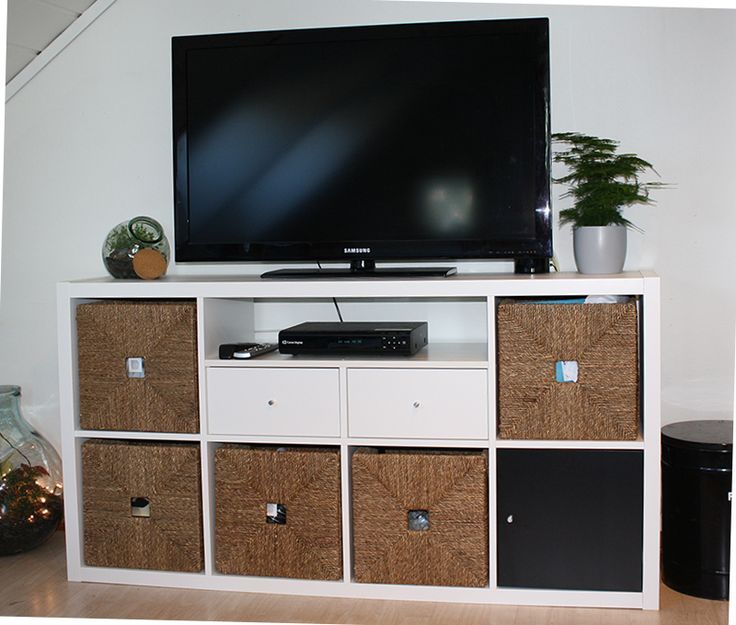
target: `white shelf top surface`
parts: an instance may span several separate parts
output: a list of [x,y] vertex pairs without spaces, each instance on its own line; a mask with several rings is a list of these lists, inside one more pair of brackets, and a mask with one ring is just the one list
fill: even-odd
[[109,277],[78,280],[60,283],[70,297],[248,297],[270,298],[313,297],[473,297],[500,295],[514,296],[558,295],[619,294],[637,295],[644,292],[644,278],[656,278],[655,273],[635,271],[618,274],[590,276],[572,272],[526,275],[502,273],[467,273],[441,278],[275,279],[263,279],[256,275],[243,275],[191,276],[171,275],[152,281],[116,279]]

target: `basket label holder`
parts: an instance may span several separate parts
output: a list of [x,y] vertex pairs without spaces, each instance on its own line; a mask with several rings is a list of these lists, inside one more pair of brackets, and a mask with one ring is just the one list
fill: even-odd
[[266,503],[266,523],[280,525],[285,525],[287,521],[287,509],[286,505],[279,503]]
[[574,383],[578,382],[579,368],[578,361],[570,360],[572,361],[566,361],[560,360],[556,362],[555,367],[556,381],[559,383]]
[[131,497],[131,516],[139,518],[149,518],[151,515],[151,507],[150,500],[145,497]]
[[411,531],[429,531],[430,527],[430,512],[427,510],[418,509],[408,510],[407,517],[407,528]]
[[138,357],[127,357],[125,361],[127,377],[130,378],[145,378],[145,372],[144,357]]

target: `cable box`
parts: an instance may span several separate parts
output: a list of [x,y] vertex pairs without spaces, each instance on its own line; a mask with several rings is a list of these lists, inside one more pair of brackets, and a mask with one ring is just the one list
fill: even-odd
[[278,341],[280,353],[295,355],[305,354],[316,355],[412,355],[428,344],[428,322],[306,322],[280,331]]

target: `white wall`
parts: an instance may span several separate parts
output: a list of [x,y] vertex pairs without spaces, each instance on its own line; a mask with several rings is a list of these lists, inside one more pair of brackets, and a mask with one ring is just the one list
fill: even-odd
[[[136,214],[152,214],[172,233],[172,178],[170,100],[170,36],[178,34],[387,22],[548,15],[551,24],[552,131],[574,130],[613,138],[655,164],[663,179],[678,185],[657,195],[659,206],[630,209],[626,214],[646,232],[631,235],[627,268],[654,268],[663,278],[663,413],[665,421],[702,417],[730,417],[732,400],[734,321],[736,306],[732,236],[736,233],[736,114],[736,12],[725,10],[618,8],[334,0],[119,0],[7,103],[5,185],[0,312],[0,382],[23,386],[25,414],[57,447],[59,440],[55,312],[55,282],[104,275],[99,248],[110,227]],[[569,229],[555,230],[556,250],[563,270],[574,270]],[[170,274],[260,271],[243,265],[229,268],[170,266]],[[488,269],[471,263],[469,270]],[[509,269],[505,263],[490,268]]]

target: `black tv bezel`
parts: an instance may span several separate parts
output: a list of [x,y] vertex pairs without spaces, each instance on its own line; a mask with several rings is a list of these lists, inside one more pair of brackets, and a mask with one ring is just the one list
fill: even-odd
[[[455,260],[530,259],[547,259],[553,255],[550,180],[551,155],[550,129],[549,18],[520,18],[484,20],[439,22],[276,30],[172,37],[172,111],[173,131],[175,262],[237,263],[241,262],[284,263],[347,262],[355,266],[362,263],[389,262],[425,262]],[[535,108],[534,143],[539,158],[535,161],[536,196],[534,237],[522,241],[487,238],[474,240],[350,240],[330,242],[282,241],[242,244],[195,244],[189,239],[188,158],[186,141],[187,105],[186,55],[189,50],[219,47],[272,45],[394,37],[455,36],[461,34],[496,34],[501,33],[528,33],[536,46],[540,67],[537,84],[540,101]]]

